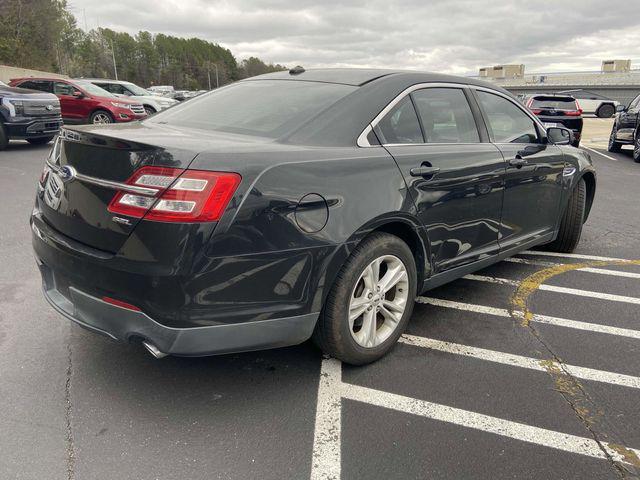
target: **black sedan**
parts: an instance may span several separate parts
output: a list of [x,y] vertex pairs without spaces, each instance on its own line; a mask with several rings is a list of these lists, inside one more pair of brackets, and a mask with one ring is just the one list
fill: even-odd
[[594,197],[596,178],[588,153],[566,146],[571,134],[563,128],[547,128],[507,91],[477,80],[434,74],[380,70],[332,69],[308,71],[299,68],[248,79],[219,89],[132,125],[66,127],[53,147],[40,180],[31,221],[33,244],[43,280],[45,298],[58,312],[82,326],[121,341],[140,342],[157,358],[167,354],[193,356],[287,346],[312,338],[327,353],[355,365],[377,360],[395,344],[409,320],[416,295],[539,244],[556,251],[570,252],[577,244]]

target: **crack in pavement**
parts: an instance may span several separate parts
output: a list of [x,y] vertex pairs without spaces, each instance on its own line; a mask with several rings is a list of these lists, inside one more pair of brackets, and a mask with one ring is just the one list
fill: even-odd
[[[509,312],[513,320],[521,326],[526,328],[531,335],[550,355],[552,359],[540,361],[554,381],[555,389],[569,405],[574,413],[594,439],[614,470],[620,478],[640,478],[640,458],[621,444],[608,442],[608,449],[603,443],[610,435],[606,434],[602,428],[607,422],[603,412],[582,385],[567,369],[562,359],[542,338],[540,334],[530,322],[534,315],[529,308],[530,297],[540,286],[543,282],[562,273],[583,268],[617,265],[640,265],[640,260],[630,260],[626,261],[601,261],[570,264],[559,264],[540,270],[521,281],[511,299],[510,303]],[[612,456],[610,450],[614,451],[622,457],[627,464],[618,463]]]
[[73,370],[71,340],[71,335],[69,335],[69,340],[67,346],[68,356],[65,387],[65,413],[66,435],[67,470],[67,480],[75,480],[75,449],[72,425],[72,411],[71,388],[71,381]]

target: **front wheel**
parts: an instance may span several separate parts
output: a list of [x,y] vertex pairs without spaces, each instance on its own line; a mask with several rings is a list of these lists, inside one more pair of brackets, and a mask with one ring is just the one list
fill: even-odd
[[103,124],[110,124],[114,122],[113,118],[109,112],[103,110],[99,110],[92,113],[89,119],[89,123],[98,125]]
[[393,347],[404,330],[412,312],[417,289],[417,272],[412,252],[404,241],[394,235],[376,232],[364,239],[355,249],[338,274],[327,298],[312,338],[323,352],[350,364],[363,365],[379,359]]
[[614,153],[619,153],[621,150],[621,145],[620,143],[616,141],[617,131],[616,125],[614,123],[614,125],[611,132],[608,143],[608,151]]
[[145,113],[148,115],[146,116],[150,116],[156,113],[156,111],[153,107],[145,105],[144,107]]
[[572,252],[578,244],[580,239],[585,216],[586,200],[586,184],[582,177],[574,188],[562,217],[557,238],[552,242],[546,245],[545,248],[552,251],[566,253]]
[[0,150],[5,150],[9,143],[9,138],[6,132],[4,125],[0,122]]
[[27,140],[30,144],[35,145],[43,145],[48,143],[52,140],[53,140],[54,136],[46,136],[48,137],[28,138]]
[[634,138],[633,158],[634,162],[639,163],[640,163],[640,130],[636,131],[635,140]]

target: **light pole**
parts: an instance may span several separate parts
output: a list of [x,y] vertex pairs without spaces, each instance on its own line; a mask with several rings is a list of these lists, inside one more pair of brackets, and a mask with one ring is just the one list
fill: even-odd
[[115,78],[115,80],[118,80],[118,76],[116,63],[114,49],[113,45],[113,41],[111,41],[111,50],[113,63]]

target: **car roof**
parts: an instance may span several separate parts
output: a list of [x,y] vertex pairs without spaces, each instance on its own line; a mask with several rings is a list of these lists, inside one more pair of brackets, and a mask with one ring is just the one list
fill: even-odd
[[449,83],[457,83],[481,86],[499,91],[506,92],[503,88],[491,83],[473,78],[435,73],[410,70],[382,69],[352,68],[324,68],[304,70],[300,73],[293,73],[296,69],[265,74],[245,79],[241,81],[270,80],[287,80],[310,81],[343,84],[357,86],[362,86],[378,79],[393,77],[400,82],[409,79],[417,83],[423,82],[428,83],[436,82]]
[[131,84],[132,82],[120,80],[107,79],[101,78],[86,78],[82,77],[84,78],[78,78],[74,80],[80,80],[93,82],[97,81],[102,82],[114,83],[119,84]]

